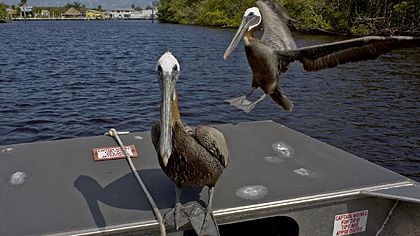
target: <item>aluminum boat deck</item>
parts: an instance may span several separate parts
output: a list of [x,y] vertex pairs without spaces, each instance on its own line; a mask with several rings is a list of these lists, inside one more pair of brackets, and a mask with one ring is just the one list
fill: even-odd
[[[299,235],[374,235],[382,229],[381,235],[403,235],[420,232],[420,188],[416,182],[341,150],[271,121],[218,125],[225,136],[231,151],[231,160],[216,186],[213,206],[215,216],[223,234],[225,227],[240,222],[262,219],[286,220],[290,232]],[[94,161],[92,152],[94,148],[119,146],[112,137],[104,136],[69,139],[56,141],[0,146],[0,235],[84,235],[117,234],[159,235],[159,228],[148,201],[138,184],[125,159]],[[137,132],[120,136],[125,145],[134,145],[140,157],[131,159],[155,200],[162,214],[174,206],[175,199],[174,184],[160,169],[150,136],[150,132]],[[196,202],[204,206],[207,202],[207,187],[199,188],[185,188],[182,197],[183,203]],[[181,234],[172,228],[167,228],[168,234]],[[13,182],[17,174],[21,175],[17,182]]]

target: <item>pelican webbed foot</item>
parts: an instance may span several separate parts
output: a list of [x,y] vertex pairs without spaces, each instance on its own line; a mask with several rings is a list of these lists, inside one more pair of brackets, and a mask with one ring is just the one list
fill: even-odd
[[201,207],[193,203],[188,204],[184,205],[181,205],[181,203],[176,203],[174,208],[169,211],[165,214],[164,219],[165,224],[175,227],[176,229],[177,230],[185,225],[190,221],[190,217],[195,213],[193,212],[202,211]]
[[261,102],[266,96],[265,92],[258,100],[252,103],[248,100],[246,99],[248,95],[243,95],[243,96],[231,99],[225,100],[226,101],[230,103],[232,105],[243,110],[248,113],[255,107],[257,103]]
[[201,210],[197,208],[193,213],[193,214],[190,218],[190,222],[196,233],[200,236],[208,235],[211,236],[218,236],[220,235],[217,223],[215,219],[212,211],[208,209],[202,210]]

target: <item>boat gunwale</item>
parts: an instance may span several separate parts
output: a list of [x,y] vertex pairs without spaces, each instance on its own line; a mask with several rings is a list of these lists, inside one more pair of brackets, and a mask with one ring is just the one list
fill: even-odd
[[[349,189],[299,197],[295,198],[250,205],[214,210],[214,215],[220,223],[219,225],[223,225],[247,221],[270,217],[278,215],[281,212],[291,208],[296,209],[335,202],[341,202],[363,197],[377,197],[381,198],[381,196],[371,196],[365,193],[368,193],[383,190],[405,187],[412,187],[417,185],[411,180],[406,178],[406,180],[370,186]],[[54,234],[48,234],[53,236],[70,235],[76,236],[114,234],[114,235],[123,234],[130,232],[143,233],[159,231],[159,226],[157,220],[150,220],[141,222],[131,223],[110,227],[95,229],[89,229],[70,232],[65,232]],[[175,229],[169,228],[167,230],[170,232]],[[190,228],[185,227],[185,229],[179,229],[182,230],[186,230]]]

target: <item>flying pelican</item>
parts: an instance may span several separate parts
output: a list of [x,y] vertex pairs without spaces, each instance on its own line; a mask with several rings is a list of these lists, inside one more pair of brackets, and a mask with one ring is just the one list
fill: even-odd
[[[246,10],[241,24],[231,43],[225,52],[224,57],[225,61],[238,44],[242,36],[247,58],[253,73],[252,88],[249,93],[240,97],[226,100],[235,106],[249,112],[261,101],[268,95],[279,105],[286,111],[291,111],[293,107],[293,103],[284,95],[278,83],[278,77],[288,69],[290,63],[297,60],[301,62],[305,70],[310,71],[315,71],[328,68],[332,68],[340,64],[371,59],[375,59],[380,55],[390,51],[394,49],[408,47],[415,47],[420,45],[420,37],[408,37],[400,36],[388,37],[372,36],[313,46],[297,48],[294,40],[287,25],[289,17],[286,11],[280,6],[268,2],[258,1],[256,3],[257,7],[253,7]],[[258,86],[265,92],[259,99],[252,103],[246,99]],[[263,34],[260,40],[254,37],[253,33],[263,27]]]
[[[160,121],[155,122],[152,128],[151,134],[153,143],[158,157],[159,164],[164,172],[176,185],[176,203],[174,208],[165,215],[165,221],[170,224],[175,226],[177,229],[190,221],[198,235],[219,235],[218,227],[212,212],[212,201],[214,193],[214,187],[220,176],[228,164],[230,156],[230,152],[224,136],[217,128],[206,126],[198,126],[193,130],[181,121],[178,105],[178,97],[175,86],[180,73],[180,66],[177,60],[170,52],[167,52],[159,58],[156,68],[156,72],[162,95],[160,114]],[[198,187],[199,186],[208,186],[209,199],[207,207],[204,211],[200,210],[194,206],[181,206],[181,191],[182,186]]]

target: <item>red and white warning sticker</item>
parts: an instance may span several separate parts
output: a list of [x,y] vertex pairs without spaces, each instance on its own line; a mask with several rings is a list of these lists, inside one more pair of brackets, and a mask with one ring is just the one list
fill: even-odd
[[[94,160],[97,161],[106,160],[119,159],[126,158],[124,153],[121,147],[106,147],[102,148],[94,148],[93,151]],[[125,146],[125,148],[130,157],[138,157],[138,155],[134,145],[128,145],[130,146]]]
[[362,232],[366,230],[366,227],[368,215],[368,210],[364,210],[364,211],[355,212],[351,213],[347,213],[340,215],[336,215],[334,221],[334,225],[333,236],[349,235],[352,234]]

